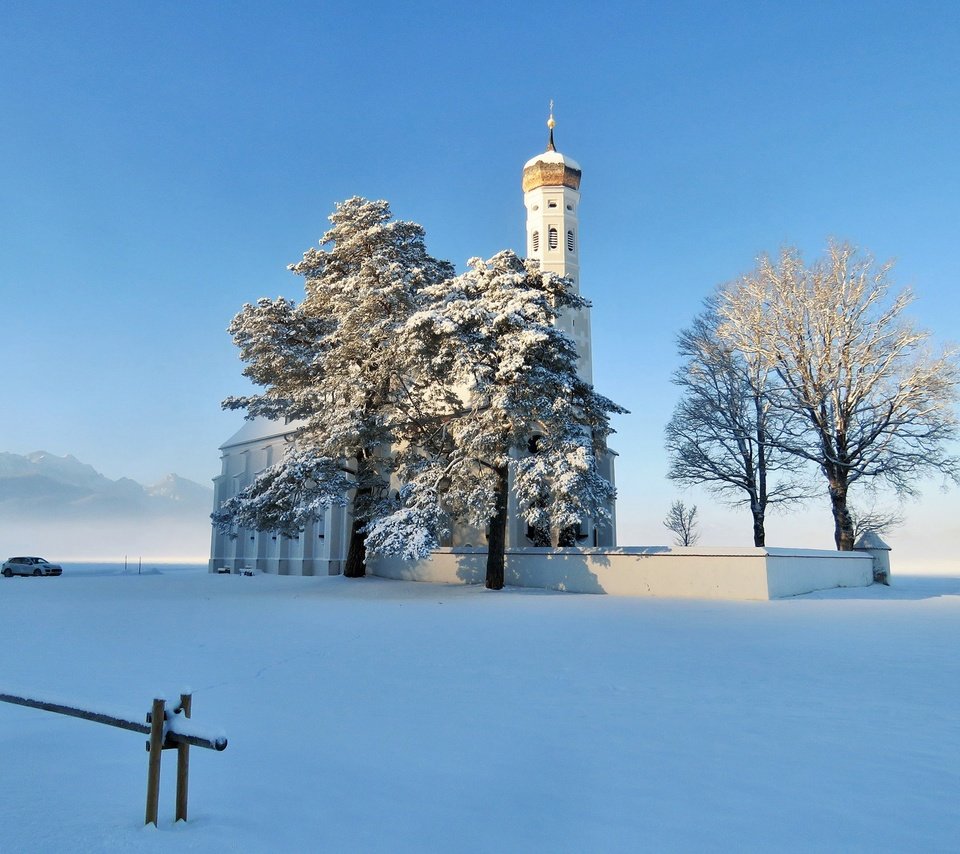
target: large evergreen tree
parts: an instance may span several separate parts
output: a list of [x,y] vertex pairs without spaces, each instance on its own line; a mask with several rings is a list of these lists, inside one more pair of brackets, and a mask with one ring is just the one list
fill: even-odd
[[387,202],[353,198],[337,205],[319,248],[311,248],[290,270],[305,278],[305,298],[299,305],[281,298],[244,306],[229,328],[247,366],[243,373],[264,390],[256,394],[226,399],[225,408],[246,410],[249,417],[261,416],[291,423],[291,443],[288,453],[215,514],[216,524],[292,532],[330,503],[353,499],[353,525],[344,575],[361,577],[365,570],[364,529],[387,494],[394,463],[390,446],[405,442],[417,426],[418,371],[397,336],[418,306],[418,293],[454,275],[452,266],[427,254],[422,226],[392,219]]
[[[597,393],[577,375],[577,354],[572,340],[555,325],[560,311],[582,308],[588,304],[571,290],[569,281],[541,271],[536,261],[523,261],[511,252],[502,252],[487,261],[472,258],[469,271],[451,281],[423,289],[428,304],[409,319],[404,332],[405,347],[426,369],[444,377],[444,391],[434,394],[430,419],[434,430],[397,457],[398,475],[404,484],[393,504],[370,527],[370,547],[413,557],[437,544],[451,517],[486,530],[488,546],[486,585],[496,590],[503,586],[508,501],[511,469],[520,515],[531,525],[552,532],[552,544],[557,545],[561,532],[588,518],[606,520],[615,489],[598,471],[598,459],[606,450],[610,413],[626,411]],[[532,438],[537,437],[536,454],[526,454]]]

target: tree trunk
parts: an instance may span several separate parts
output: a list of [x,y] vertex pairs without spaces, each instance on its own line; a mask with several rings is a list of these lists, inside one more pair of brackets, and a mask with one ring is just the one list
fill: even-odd
[[753,519],[753,534],[755,547],[765,547],[765,515],[764,510],[758,503],[752,503],[751,508]]
[[831,502],[831,507],[835,523],[835,541],[838,551],[853,551],[854,538],[853,521],[847,506],[847,486],[846,482],[831,481],[829,491]]
[[488,545],[488,551],[485,586],[489,589],[498,590],[504,586],[505,547],[509,490],[508,471],[507,465],[496,468],[497,490],[496,512],[489,522],[487,535]]
[[765,510],[768,498],[767,485],[768,450],[766,443],[765,414],[762,397],[755,394],[754,399],[757,423],[757,449],[756,453],[757,467],[755,482],[751,484],[751,509],[753,516],[753,523],[754,543],[755,547],[765,547]]
[[345,577],[356,578],[365,577],[365,559],[366,555],[365,542],[365,535],[361,530],[364,525],[363,521],[354,519],[352,527],[347,557],[343,573]]

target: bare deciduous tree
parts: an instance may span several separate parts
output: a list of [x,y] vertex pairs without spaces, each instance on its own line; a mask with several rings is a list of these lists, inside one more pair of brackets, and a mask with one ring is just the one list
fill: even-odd
[[682,389],[682,395],[665,430],[666,446],[671,462],[668,477],[686,485],[703,484],[731,504],[748,503],[752,515],[754,546],[765,546],[765,517],[768,506],[799,501],[809,497],[810,488],[799,476],[805,461],[779,450],[775,442],[790,428],[791,413],[774,407],[767,392],[769,368],[755,355],[745,356],[720,338],[716,297],[710,297],[691,326],[678,335],[678,349],[685,362],[674,374],[673,382]]
[[861,509],[852,505],[847,506],[852,519],[854,542],[858,541],[863,535],[871,532],[881,536],[888,534],[892,529],[901,526],[904,521],[904,516],[899,510],[882,508],[872,504],[868,508]]
[[777,439],[777,447],[817,464],[827,480],[838,550],[851,550],[854,540],[854,527],[847,501],[850,486],[863,478],[884,481],[900,495],[914,494],[917,476],[932,471],[958,481],[960,461],[946,450],[957,434],[956,404],[958,381],[956,354],[946,350],[935,356],[926,351],[929,333],[915,329],[902,315],[913,298],[908,289],[890,299],[890,263],[879,265],[847,244],[831,243],[826,257],[807,268],[796,249],[785,249],[776,263],[763,256],[755,270],[723,290],[719,306],[722,338],[749,357],[758,357],[777,377],[770,391],[778,407],[797,417],[796,426]]
[[697,513],[697,506],[693,505],[688,508],[682,501],[678,500],[672,503],[669,513],[663,522],[664,526],[675,534],[675,544],[679,546],[692,546],[699,540],[699,534],[696,529],[698,524]]

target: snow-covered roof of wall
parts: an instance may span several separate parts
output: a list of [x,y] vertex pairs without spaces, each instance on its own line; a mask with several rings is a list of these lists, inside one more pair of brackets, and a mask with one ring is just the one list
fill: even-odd
[[874,531],[867,531],[858,539],[854,545],[854,550],[891,550],[889,545],[883,541],[881,537]]

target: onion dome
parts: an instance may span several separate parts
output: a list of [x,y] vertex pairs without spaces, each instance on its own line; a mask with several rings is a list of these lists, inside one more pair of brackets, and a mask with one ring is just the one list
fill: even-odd
[[565,186],[575,190],[579,190],[581,171],[579,164],[571,158],[558,152],[555,147],[553,135],[555,124],[552,109],[553,105],[551,100],[551,110],[547,125],[549,129],[549,135],[547,151],[528,160],[523,169],[522,187],[524,192],[545,186]]

